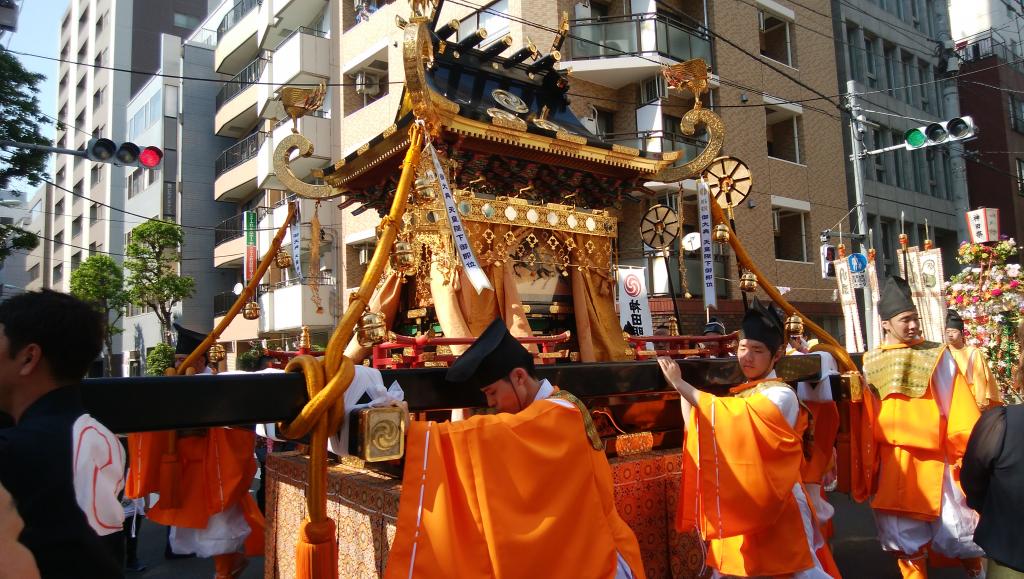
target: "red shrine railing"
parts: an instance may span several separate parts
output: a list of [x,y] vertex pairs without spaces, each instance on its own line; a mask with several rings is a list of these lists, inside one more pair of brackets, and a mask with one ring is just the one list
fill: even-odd
[[[681,357],[698,357],[702,358],[723,357],[735,354],[736,347],[739,339],[739,332],[734,332],[723,336],[626,336],[630,346],[635,350],[637,359],[650,359],[658,356]],[[654,349],[647,349],[648,343],[653,344]]]
[[[394,335],[393,339],[373,347],[372,362],[374,368],[383,369],[410,368],[419,368],[443,364],[448,366],[458,357],[445,348],[437,348],[441,346],[469,346],[477,339],[473,337],[462,338],[418,336],[413,337]],[[550,365],[561,359],[569,359],[569,350],[557,350],[555,346],[569,341],[571,333],[567,331],[553,336],[520,337],[516,338],[522,345],[539,345],[539,351],[534,354],[535,362],[540,365]]]

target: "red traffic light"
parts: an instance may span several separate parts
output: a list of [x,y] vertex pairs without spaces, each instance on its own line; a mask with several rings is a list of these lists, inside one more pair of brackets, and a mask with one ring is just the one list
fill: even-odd
[[160,148],[153,146],[148,146],[139,154],[138,159],[139,163],[146,168],[153,168],[160,164],[163,158],[163,154]]

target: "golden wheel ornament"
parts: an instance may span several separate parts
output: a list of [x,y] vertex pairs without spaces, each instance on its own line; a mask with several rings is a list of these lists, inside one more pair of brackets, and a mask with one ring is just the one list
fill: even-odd
[[734,218],[733,209],[741,203],[749,196],[752,185],[752,178],[751,171],[743,161],[735,157],[723,156],[714,159],[701,175],[708,184],[710,194],[727,213],[731,222]]
[[640,228],[641,238],[646,245],[657,250],[661,250],[670,246],[672,242],[676,240],[680,232],[681,224],[676,212],[667,206],[658,204],[653,206],[646,212],[641,221]]

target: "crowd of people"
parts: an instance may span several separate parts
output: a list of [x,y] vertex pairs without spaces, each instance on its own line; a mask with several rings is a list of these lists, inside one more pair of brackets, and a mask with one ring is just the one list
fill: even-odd
[[[168,527],[170,552],[213,558],[216,579],[236,578],[262,546],[263,516],[250,491],[257,466],[255,432],[240,427],[132,435],[124,442],[89,415],[81,402],[80,381],[101,349],[103,321],[91,306],[65,294],[45,290],[18,295],[0,304],[0,418],[0,510],[0,578],[118,577],[142,568],[133,545],[141,515]],[[493,412],[458,421],[412,421],[407,432],[404,486],[385,577],[588,577],[641,578],[645,575],[639,542],[616,509],[612,469],[586,406],[572,394],[538,378],[532,356],[497,319],[448,370],[447,381],[480,389]],[[855,498],[871,501],[881,550],[892,553],[903,578],[927,578],[930,565],[960,565],[967,577],[1024,578],[1024,536],[1012,527],[1024,514],[1024,445],[1024,410],[1003,404],[982,352],[964,345],[963,321],[949,311],[945,344],[924,341],[908,283],[896,277],[887,280],[878,307],[885,343],[863,356],[863,407],[852,426],[864,435],[853,462],[863,484]],[[686,381],[675,359],[657,358],[665,380],[678,393],[685,431],[681,493],[674,519],[679,530],[696,530],[706,546],[706,562],[715,577],[839,578],[829,546],[834,511],[823,492],[833,471],[839,416],[826,379],[835,362],[828,355],[812,352],[802,336],[787,336],[777,310],[755,299],[743,318],[735,356],[745,382],[717,397]],[[822,355],[822,380],[791,387],[776,376],[775,365],[787,355]],[[178,327],[178,363],[200,343],[203,335]],[[713,319],[704,330],[705,335],[726,335],[724,324]],[[209,372],[202,358],[188,373]],[[1024,382],[1024,355],[1016,379]]]

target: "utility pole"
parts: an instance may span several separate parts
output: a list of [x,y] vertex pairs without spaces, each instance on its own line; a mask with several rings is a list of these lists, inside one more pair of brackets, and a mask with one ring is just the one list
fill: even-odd
[[[939,113],[939,118],[952,118],[960,116],[960,110],[956,77],[948,73],[954,73],[959,69],[948,66],[948,58],[956,58],[953,48],[953,40],[951,36],[951,24],[948,20],[948,12],[945,3],[941,3],[942,8],[938,9],[936,39],[939,43],[940,65],[939,70],[947,73],[942,83],[942,109]],[[949,147],[950,173],[952,181],[949,185],[952,201],[958,213],[963,214],[970,210],[966,176],[966,167],[963,144],[954,141]],[[958,239],[968,239],[967,225],[965,219],[956,219]]]
[[[863,158],[863,137],[866,131],[864,127],[860,107],[857,101],[855,81],[847,80],[847,98],[850,115],[851,159],[853,170],[855,197],[857,216],[857,231],[862,237],[861,252],[866,251],[865,246],[873,243],[867,237],[869,231],[864,191]],[[874,344],[873,325],[869,319],[870,311],[869,305],[873,297],[869,285],[864,286],[862,296],[862,317],[864,324],[865,344]]]

